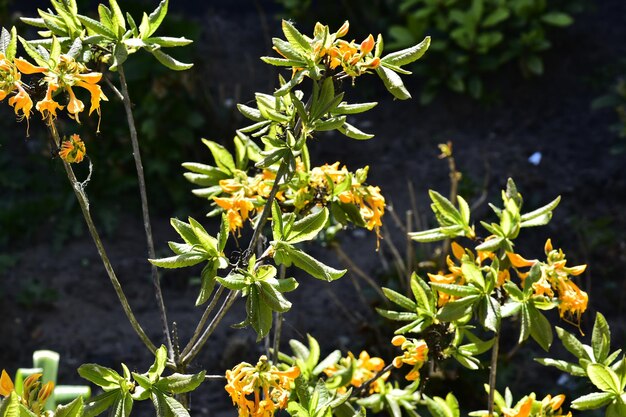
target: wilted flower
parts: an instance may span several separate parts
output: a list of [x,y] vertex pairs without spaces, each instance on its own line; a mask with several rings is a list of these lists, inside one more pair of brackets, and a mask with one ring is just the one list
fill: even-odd
[[59,152],[59,156],[65,161],[69,163],[80,163],[83,159],[86,153],[86,148],[84,143],[78,134],[72,134],[69,139],[62,142],[60,151]]

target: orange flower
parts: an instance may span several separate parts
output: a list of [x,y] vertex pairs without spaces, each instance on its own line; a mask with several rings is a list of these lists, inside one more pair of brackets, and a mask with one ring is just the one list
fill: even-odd
[[214,197],[213,199],[218,206],[227,211],[227,215],[229,223],[229,227],[231,232],[237,231],[243,227],[243,222],[247,220],[249,216],[249,212],[253,210],[254,206],[251,200],[238,194],[236,194],[229,198]]
[[86,148],[83,142],[78,134],[73,134],[69,140],[63,141],[59,155],[63,160],[69,163],[81,163],[86,153]]
[[360,50],[362,55],[366,55],[372,51],[375,45],[374,37],[370,34],[360,45]]
[[534,400],[532,396],[530,396],[520,405],[518,402],[518,406],[512,409],[508,408],[502,410],[504,417],[529,417],[532,407]]
[[587,293],[583,291],[572,281],[566,278],[560,278],[558,286],[558,296],[560,301],[559,306],[559,313],[562,319],[566,313],[576,318],[579,323],[580,321],[580,316],[586,311],[588,303],[588,297]]
[[53,92],[57,90],[58,86],[49,83],[47,90],[45,98],[36,104],[36,109],[42,114],[42,118],[45,120],[51,121],[55,119],[57,115],[56,114],[57,109],[61,110],[65,107],[58,104],[52,97]]
[[392,363],[394,367],[399,368],[406,364],[414,367],[412,369],[405,377],[408,381],[417,381],[420,377],[419,371],[427,359],[429,350],[425,340],[408,339],[400,335],[394,337],[391,343],[395,346],[399,346],[404,352],[402,356],[395,357]]
[[[33,104],[32,100],[28,94],[21,85],[20,83],[16,83],[16,87],[19,93],[12,97],[8,100],[8,104],[14,107],[15,114],[22,118],[29,119]],[[23,112],[21,116],[19,116],[19,111]]]
[[[292,367],[285,371],[280,371],[273,365],[269,363],[266,356],[261,356],[255,367],[245,362],[240,363],[231,370],[226,371],[227,384],[225,388],[234,403],[238,408],[238,417],[272,417],[277,409],[282,409],[286,407],[294,379],[300,375],[299,367]],[[260,399],[263,394],[263,400]]]
[[15,388],[13,382],[7,372],[3,369],[1,374],[0,377],[0,395],[4,397],[7,397]]

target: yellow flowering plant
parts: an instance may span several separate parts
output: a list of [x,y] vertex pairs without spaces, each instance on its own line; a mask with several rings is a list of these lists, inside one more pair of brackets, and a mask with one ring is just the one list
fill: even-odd
[[[189,395],[207,379],[222,379],[240,417],[273,417],[281,409],[295,417],[346,417],[385,412],[394,417],[418,417],[422,409],[434,416],[460,416],[460,405],[452,393],[443,398],[427,393],[429,377],[450,357],[473,371],[484,366],[479,356],[491,350],[488,409],[471,415],[507,417],[566,417],[562,393],[540,399],[532,392],[515,404],[508,389],[503,398],[495,387],[502,320],[511,317],[520,322],[519,345],[531,337],[547,351],[552,343],[552,326],[542,311],[557,309],[562,320],[578,325],[588,306],[588,296],[575,282],[586,266],[568,266],[565,253],[546,241],[544,259],[529,260],[516,251],[515,242],[523,228],[547,225],[560,198],[531,212],[522,212],[523,200],[511,179],[502,193],[502,208],[492,206],[498,221],[481,224],[488,234],[483,237],[472,222],[469,203],[459,195],[454,202],[431,190],[430,197],[438,228],[408,234],[417,242],[451,241],[443,269],[429,273],[429,282],[412,273],[408,296],[388,287],[381,290],[394,307],[377,309],[384,318],[401,322],[387,348],[396,352],[389,361],[369,347],[358,354],[336,350],[321,360],[319,342],[309,335],[307,346],[295,339],[289,342],[293,355],[280,352],[281,317],[293,306],[285,294],[298,288],[298,280],[287,275],[291,265],[313,278],[331,282],[347,273],[314,258],[302,244],[335,235],[348,225],[373,231],[379,241],[387,202],[381,188],[368,182],[369,166],[352,171],[338,161],[311,161],[309,149],[320,132],[336,131],[351,139],[367,140],[373,137],[348,121],[351,116],[371,110],[377,103],[350,103],[345,100],[345,79],[356,86],[361,76],[376,75],[393,97],[403,100],[411,97],[399,74],[410,74],[402,67],[420,59],[429,48],[430,38],[402,51],[384,55],[382,35],[370,35],[361,41],[348,40],[349,22],[335,31],[318,22],[309,36],[302,33],[291,22],[282,21],[283,37],[271,40],[277,56],[261,57],[267,64],[285,69],[272,93],[255,93],[252,105],[239,104],[238,109],[252,123],[236,131],[233,153],[215,141],[204,139],[214,163],[185,162],[185,176],[196,188],[191,192],[207,201],[208,215],[220,216],[219,230],[213,232],[193,218],[170,220],[181,241],[169,243],[172,255],[158,258],[154,249],[139,142],[123,66],[132,54],[143,49],[168,68],[179,71],[191,67],[162,52],[163,48],[188,45],[191,40],[155,35],[167,13],[169,0],[162,0],[152,14],[144,13],[139,24],[113,0],[98,6],[98,20],[79,13],[76,0],[51,0],[51,8],[23,21],[39,28],[40,39],[27,40],[18,36],[15,28],[0,33],[0,101],[6,99],[20,120],[38,111],[51,136],[51,145],[64,168],[109,277],[130,324],[155,360],[146,373],[133,372],[123,363],[121,373],[97,364],[83,364],[78,373],[104,391],[85,401],[81,397],[52,411],[41,408],[54,386],[35,377],[28,378],[19,394],[5,371],[0,377],[0,417],[94,417],[107,411],[111,417],[129,417],[136,401],[152,400],[157,417],[189,417]],[[78,182],[72,165],[87,158],[87,147],[79,135],[64,132],[66,125],[58,119],[69,118],[70,127],[85,118],[84,94],[88,94],[89,114],[98,113],[109,97],[117,97],[124,105],[137,172],[149,258],[164,343],[154,343],[136,319],[95,226],[86,190],[89,180]],[[623,415],[626,360],[610,350],[608,325],[599,314],[590,346],[583,345],[572,335],[557,327],[557,334],[568,350],[579,358],[578,364],[542,358],[540,362],[589,379],[601,392],[574,400],[573,409],[607,408],[607,417]],[[221,375],[187,372],[237,299],[245,298],[245,319],[234,327],[250,326],[268,347],[255,365],[243,361]],[[201,266],[201,283],[195,306],[205,309],[185,344],[170,332],[157,268],[176,269]],[[18,56],[18,38],[27,59]],[[118,86],[108,78],[117,74]]]

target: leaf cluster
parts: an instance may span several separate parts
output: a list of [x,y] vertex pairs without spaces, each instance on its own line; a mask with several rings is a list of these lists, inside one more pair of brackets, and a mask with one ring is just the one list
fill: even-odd
[[517,62],[525,76],[543,74],[543,55],[552,45],[549,39],[553,29],[567,27],[573,23],[573,19],[567,11],[571,4],[538,0],[398,0],[399,17],[404,23],[391,26],[389,32],[394,47],[402,48],[427,34],[433,34],[432,54],[429,58],[429,65],[420,68],[420,72],[426,79],[426,86],[420,99],[424,103],[430,102],[441,88],[447,88],[458,93],[468,94],[474,98],[483,97],[487,76],[510,62]]

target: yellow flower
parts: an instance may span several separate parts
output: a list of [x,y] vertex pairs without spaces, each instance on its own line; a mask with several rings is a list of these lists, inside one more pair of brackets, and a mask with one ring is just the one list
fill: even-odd
[[13,382],[7,372],[3,369],[1,374],[0,377],[0,395],[4,397],[7,397],[15,388]]
[[213,199],[218,206],[225,210],[226,210],[229,223],[230,232],[235,232],[243,227],[243,222],[247,220],[250,212],[254,209],[254,205],[249,199],[244,197],[239,194],[236,194],[229,198],[221,197],[214,197]]
[[86,153],[86,148],[84,143],[78,134],[73,134],[69,140],[65,140],[61,145],[61,149],[59,152],[59,156],[65,161],[69,163],[81,163]]
[[300,375],[299,367],[292,367],[285,371],[280,371],[273,365],[269,363],[266,356],[261,356],[255,367],[245,362],[240,363],[231,370],[226,371],[227,384],[225,388],[234,403],[238,408],[238,417],[272,417],[277,409],[282,409],[286,407],[294,379]]
[[400,335],[394,337],[391,343],[395,346],[399,346],[404,352],[402,356],[395,357],[392,363],[394,367],[399,368],[406,364],[414,367],[405,377],[408,381],[417,381],[420,377],[419,371],[427,359],[429,350],[425,340],[408,339]]
[[56,113],[57,109],[61,111],[64,107],[55,101],[52,97],[53,92],[57,90],[58,86],[49,83],[47,90],[45,98],[36,104],[36,109],[42,114],[42,118],[45,120],[51,121],[55,119],[57,115]]
[[580,321],[580,316],[586,311],[588,303],[588,297],[587,293],[583,291],[572,281],[566,278],[559,278],[558,290],[559,306],[559,313],[562,319],[567,314],[574,316],[579,324]]
[[[22,118],[29,119],[33,104],[32,100],[28,94],[20,84],[16,82],[16,87],[19,92],[8,100],[8,104],[14,107],[15,114]],[[19,114],[20,110],[22,113],[21,117]]]

